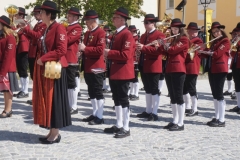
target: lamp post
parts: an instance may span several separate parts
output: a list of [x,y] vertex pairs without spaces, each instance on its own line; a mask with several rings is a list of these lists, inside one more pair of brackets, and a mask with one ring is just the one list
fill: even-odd
[[207,7],[211,2],[211,0],[200,0],[200,1],[204,8],[204,44],[207,40],[206,33],[206,13]]

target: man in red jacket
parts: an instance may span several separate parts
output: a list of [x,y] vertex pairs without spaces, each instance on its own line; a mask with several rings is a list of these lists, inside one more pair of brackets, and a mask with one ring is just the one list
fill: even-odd
[[110,128],[105,128],[104,131],[106,133],[116,133],[114,138],[123,138],[130,135],[129,122],[130,117],[129,106],[128,93],[129,85],[129,81],[134,78],[134,62],[133,57],[135,49],[135,42],[132,35],[129,31],[125,25],[126,21],[130,18],[128,14],[128,10],[120,6],[115,12],[112,18],[113,24],[117,29],[111,41],[110,49],[105,49],[105,56],[109,61],[110,65],[108,69],[110,74],[110,83],[111,89],[113,94],[112,94],[115,106],[115,110],[117,119],[117,125]]
[[[21,91],[16,95],[13,96],[17,96],[17,98],[24,98],[29,96],[28,89],[29,79],[27,70],[28,68],[28,60],[29,42],[29,37],[28,37],[20,30],[19,32],[18,30],[19,42],[17,46],[17,53],[16,60],[17,68],[20,79],[21,87]],[[24,21],[24,19],[27,14],[25,13],[25,9],[21,7],[17,7],[19,8],[19,11],[17,15],[15,15],[16,20],[23,19]]]
[[148,46],[146,45],[156,40],[165,38],[165,35],[159,31],[155,29],[155,24],[159,21],[158,17],[156,17],[152,14],[147,14],[144,20],[144,24],[146,31],[141,37],[140,41],[141,42],[137,44],[138,50],[142,51],[141,52],[141,54],[139,64],[139,68],[144,86],[145,91],[146,93],[145,98],[146,96],[146,111],[143,112],[139,114],[137,114],[137,117],[142,118],[147,118],[149,122],[150,121],[154,121],[158,120],[158,114],[157,112],[159,104],[160,96],[158,86],[159,79],[160,77],[160,73],[162,73],[162,56],[161,51],[159,54],[159,52],[154,45]]
[[[93,114],[88,117],[83,119],[84,122],[89,122],[90,125],[95,125],[104,123],[103,116],[104,99],[103,94],[102,88],[103,86],[103,80],[105,69],[105,65],[103,53],[105,48],[105,32],[99,27],[98,26],[98,14],[93,10],[88,10],[85,14],[83,19],[85,20],[86,25],[88,29],[84,36],[84,42],[79,45],[80,50],[83,51],[82,60],[81,71],[84,71],[84,77],[86,82],[88,86],[88,91],[93,109]],[[96,69],[102,71],[101,73],[94,74],[93,70]]]
[[[23,29],[23,33],[29,37],[31,38],[30,41],[29,51],[28,56],[29,67],[31,79],[33,80],[33,78],[34,66],[37,53],[39,50],[39,48],[37,47],[39,39],[40,35],[42,35],[43,30],[47,29],[46,28],[46,24],[44,23],[42,23],[42,21],[40,17],[40,6],[35,6],[33,12],[32,12],[35,18],[38,22],[37,23],[34,27],[31,33],[28,32],[24,32],[26,31]],[[27,102],[28,104],[32,104],[32,100],[28,100]],[[21,24],[23,28],[26,24]],[[39,37],[36,37],[36,34],[39,35]],[[32,33],[36,33],[34,34],[30,34]]]
[[67,68],[68,88],[68,96],[71,113],[72,114],[76,114],[78,113],[77,102],[77,98],[79,89],[77,86],[77,84],[79,80],[79,75],[78,68],[79,68],[77,52],[78,54],[78,46],[79,44],[82,31],[82,27],[80,25],[78,21],[79,17],[83,15],[79,12],[79,9],[75,7],[71,7],[68,12],[67,17],[67,19],[69,24],[67,28],[68,46],[66,57],[69,66]]

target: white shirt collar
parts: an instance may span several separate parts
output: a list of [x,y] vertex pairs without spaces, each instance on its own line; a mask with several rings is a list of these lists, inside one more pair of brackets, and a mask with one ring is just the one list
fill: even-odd
[[96,30],[97,27],[98,29],[98,24],[96,27],[91,30],[92,31]]
[[148,33],[153,33],[151,32],[155,31],[156,28],[154,28]]
[[74,22],[69,25],[72,25],[78,23],[78,21],[74,21]]
[[122,26],[117,29],[117,33],[118,33],[123,30],[126,26],[124,25]]
[[42,21],[43,20],[39,20],[38,23],[41,23]]

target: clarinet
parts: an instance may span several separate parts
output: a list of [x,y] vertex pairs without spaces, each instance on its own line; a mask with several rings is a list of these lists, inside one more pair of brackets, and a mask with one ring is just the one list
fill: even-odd
[[[138,66],[139,60],[141,53],[141,51],[140,50],[136,50],[135,52],[136,60],[137,63],[135,65],[135,71],[138,71]],[[137,34],[138,38],[137,42],[138,41],[139,44],[140,42],[140,29]]]
[[[83,41],[83,35],[84,37],[83,30],[80,37],[80,41],[79,43],[80,45]],[[80,66],[80,60],[82,59],[82,55],[81,55],[79,56],[78,57],[78,63]],[[80,50],[79,52],[81,52]]]

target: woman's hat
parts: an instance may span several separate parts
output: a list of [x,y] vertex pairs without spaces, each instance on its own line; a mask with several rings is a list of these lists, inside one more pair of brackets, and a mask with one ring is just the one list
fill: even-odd
[[187,27],[187,29],[196,30],[200,30],[198,27],[197,23],[193,22],[190,22]]
[[186,25],[187,24],[183,24],[181,20],[178,18],[174,18],[176,19],[173,19],[171,23],[169,28],[172,27],[185,27]]
[[127,9],[123,7],[119,7],[114,13],[115,14],[121,15],[123,17],[127,19],[131,19],[129,16],[128,10]]
[[92,10],[88,10],[88,12],[87,10],[83,18],[84,20],[89,19],[93,19],[98,18],[98,13],[97,15],[96,11]]
[[33,10],[32,12],[40,12],[41,8],[40,10],[41,6],[37,5],[36,5]]
[[147,14],[146,16],[145,14],[144,22],[148,21],[153,22],[159,22],[160,21],[159,18],[154,16],[154,14]]
[[72,15],[82,16],[82,15],[79,10],[79,9],[75,7],[71,7],[68,11],[68,14],[74,14]]
[[18,14],[25,15],[27,15],[25,11],[25,8],[19,7],[18,6],[19,11]]
[[234,27],[235,32],[239,32],[240,30],[240,22],[239,22],[236,27],[235,29]]
[[213,22],[211,26],[211,27],[212,28],[207,31],[210,32],[213,30],[211,29],[217,28],[221,29],[225,29],[225,26],[220,24],[219,22]]
[[[238,31],[235,27],[230,33],[229,31],[229,34],[233,34],[233,32],[237,32]],[[239,29],[240,29],[240,28],[239,27]]]
[[1,23],[9,28],[11,28],[10,23],[10,19],[4,15],[3,14],[0,18],[0,23]]
[[134,32],[138,30],[135,25],[131,25],[128,27],[128,31],[129,30],[132,32]]
[[40,8],[41,9],[48,10],[53,12],[60,13],[60,12],[57,8],[57,4],[55,2],[46,0],[46,2],[45,0]]

